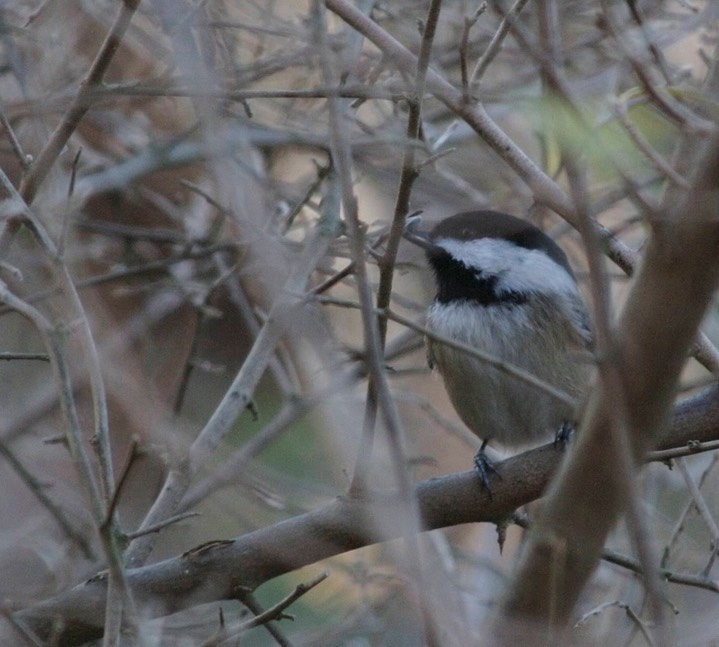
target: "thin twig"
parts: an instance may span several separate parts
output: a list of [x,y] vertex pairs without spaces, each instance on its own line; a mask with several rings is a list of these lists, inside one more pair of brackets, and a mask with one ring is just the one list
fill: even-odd
[[200,643],[199,647],[215,647],[225,640],[229,635],[225,622],[223,609],[220,606],[219,613],[219,626],[216,632],[208,639]]
[[0,614],[22,637],[25,641],[25,643],[31,647],[47,647],[47,643],[43,641],[23,623],[19,622],[9,610],[3,605],[0,609]]
[[[234,274],[238,279],[227,282],[227,289],[229,297],[243,321],[244,325],[253,338],[257,337],[261,329],[256,310],[252,305],[239,278],[239,274]],[[285,364],[276,356],[271,359],[269,366],[270,372],[283,398],[292,397],[297,391]],[[215,254],[214,260],[220,273],[226,273],[229,269],[229,265],[223,254]]]
[[648,645],[653,646],[655,645],[647,626],[639,617],[629,604],[617,600],[602,604],[586,613],[582,615],[580,619],[575,623],[574,627],[579,627],[585,624],[591,617],[599,615],[607,608],[616,607],[622,609],[639,630]]
[[250,629],[266,623],[272,620],[280,618],[285,609],[323,581],[330,575],[326,571],[307,582],[298,584],[292,592],[282,600],[254,618],[241,624],[239,628],[234,632],[232,632],[231,637],[236,637],[240,634]]
[[[342,204],[349,234],[361,311],[364,344],[369,374],[381,413],[386,424],[393,469],[397,489],[406,506],[403,522],[406,527],[407,547],[411,571],[414,576],[415,591],[421,599],[423,639],[434,645],[435,628],[429,614],[424,612],[427,606],[416,534],[419,529],[419,510],[406,463],[405,437],[401,418],[391,395],[384,367],[382,335],[374,311],[372,294],[367,273],[365,254],[365,230],[360,220],[357,199],[354,193],[352,178],[352,156],[347,132],[343,122],[343,114],[338,100],[330,97],[328,104],[332,157],[340,183]],[[325,81],[331,86],[334,82],[334,69],[330,63],[326,37],[325,7],[320,0],[315,0],[314,13],[319,44],[320,60]],[[424,85],[423,67],[418,60],[416,71],[420,88]],[[432,1],[430,12],[439,12],[440,3]],[[366,484],[353,478],[352,486],[363,488]],[[424,47],[424,57],[428,60],[431,40]],[[367,420],[365,424],[373,425],[375,420]],[[395,244],[399,244],[400,231]],[[363,435],[368,435],[366,427]],[[435,28],[428,26],[428,31]]]
[[127,478],[130,472],[131,467],[138,456],[138,438],[132,438],[130,448],[126,459],[121,471],[115,487],[115,491],[113,492],[103,521],[101,526],[108,526],[112,521],[115,511],[120,500],[122,491]]
[[[75,281],[75,288],[79,290],[93,287],[138,276],[159,272],[165,272],[174,265],[190,260],[198,260],[222,252],[237,252],[237,245],[230,243],[221,243],[198,249],[188,249],[177,255],[162,260],[147,262],[149,263],[119,269]],[[54,296],[60,293],[60,288],[55,288],[36,293],[28,296],[24,301],[33,304]],[[0,309],[0,316],[8,310]]]
[[[687,519],[691,511],[695,509],[694,499],[690,496],[683,509],[679,515],[669,538],[664,549],[660,566],[665,569],[669,561],[673,547],[677,544],[686,524]],[[698,482],[697,487],[701,488],[707,478],[713,470],[719,463],[719,453],[712,456],[711,461],[701,475]]]
[[23,170],[27,171],[31,164],[31,157],[24,152],[20,143],[4,111],[0,108],[0,122],[5,130],[12,149],[16,156]]
[[[698,576],[686,573],[679,573],[663,567],[658,568],[659,575],[664,579],[670,582],[707,590],[719,594],[719,582],[715,581],[703,576]],[[610,549],[605,548],[602,552],[601,557],[602,560],[621,567],[640,575],[644,573],[639,561],[633,558]],[[511,516],[512,522],[527,530],[531,525],[527,515],[515,512]]]
[[479,18],[486,10],[487,6],[487,2],[482,2],[472,15],[473,16],[464,18],[463,30],[459,50],[461,78],[463,91],[466,101],[470,101],[471,97],[470,84],[468,69],[469,43],[469,35],[473,26],[474,26]]
[[45,486],[36,479],[24,466],[4,442],[0,439],[0,453],[30,490],[55,520],[63,531],[81,550],[86,559],[92,559],[94,553],[86,538],[72,526],[60,507],[55,504],[44,492]]
[[110,571],[110,582],[106,604],[108,624],[104,642],[116,642],[124,618],[130,631],[136,634],[138,625],[137,612],[121,561],[117,535],[112,524],[103,524],[104,511],[109,504],[114,485],[106,395],[97,351],[87,317],[67,267],[60,257],[56,246],[41,222],[30,209],[23,197],[13,188],[0,168],[0,180],[17,203],[25,220],[43,251],[51,260],[56,279],[69,302],[86,359],[93,404],[94,424],[94,447],[99,460],[100,479],[96,479],[91,461],[85,447],[82,429],[80,424],[69,367],[66,360],[66,328],[62,325],[53,326],[48,319],[34,307],[11,293],[5,284],[0,281],[0,300],[31,321],[42,337],[49,354],[59,393],[61,408],[67,424],[67,439],[78,472],[89,497],[94,520],[97,526]]
[[719,546],[719,528],[705,499],[696,483],[689,472],[685,462],[682,458],[674,460],[677,465],[692,498],[695,506],[708,529],[712,540],[712,554],[707,566],[704,570],[702,574],[706,577],[710,571]]
[[[175,513],[188,488],[192,477],[213,453],[230,430],[237,417],[245,410],[260,379],[275,356],[275,350],[285,330],[292,312],[305,304],[306,300],[303,296],[307,281],[333,241],[337,227],[337,214],[326,214],[307,236],[302,253],[273,306],[269,316],[259,332],[249,353],[222,400],[190,447],[188,457],[169,471],[162,489],[138,530],[143,530],[156,524]],[[130,566],[138,566],[148,558],[156,539],[148,534],[133,541],[126,554],[126,563]]]
[[319,295],[325,292],[349,276],[353,274],[354,270],[354,263],[350,262],[345,267],[338,271],[323,282],[312,289],[311,293],[315,295]]
[[208,239],[213,241],[217,240],[221,233],[224,222],[231,213],[230,209],[222,204],[201,187],[187,180],[182,179],[179,183],[198,195],[199,195],[217,210],[217,216],[209,228]]
[[[523,369],[473,346],[439,334],[429,329],[420,323],[397,313],[391,309],[375,310],[378,315],[399,323],[433,341],[461,351],[474,358],[541,391],[558,401],[572,408],[577,406],[577,402],[566,393]],[[357,302],[330,297],[317,297],[319,302],[340,307],[353,308],[357,309],[361,307]]]
[[245,101],[251,99],[324,99],[331,97],[354,99],[371,99],[395,102],[406,98],[404,93],[394,92],[376,86],[365,84],[350,84],[331,87],[323,87],[300,89],[251,89],[233,90],[222,89],[214,90],[187,88],[169,81],[153,85],[149,84],[138,84],[134,82],[118,84],[108,84],[91,92],[88,96],[95,101],[114,96],[186,97],[216,98],[225,101]]
[[316,177],[307,188],[303,196],[292,208],[284,218],[285,220],[283,228],[283,234],[289,231],[295,219],[320,187],[327,177],[331,170],[331,165],[321,166],[316,164]]
[[[392,221],[384,253],[377,259],[380,275],[376,301],[377,308],[381,310],[389,306],[391,298],[395,265],[400,242],[405,229],[406,217],[408,213],[412,187],[419,173],[415,163],[415,147],[409,144],[404,150],[400,178]],[[407,142],[419,141],[421,134],[421,111],[426,75],[429,64],[432,46],[441,8],[441,0],[432,0],[424,24],[415,77],[414,95],[410,98],[406,132]],[[363,434],[352,479],[350,491],[361,489],[365,483],[371,463],[377,401],[376,389],[380,386],[371,378],[369,382]],[[386,318],[377,321],[378,328],[380,351],[383,352],[386,341],[387,325]]]
[[202,299],[194,303],[195,321],[192,338],[183,368],[173,405],[173,414],[178,415],[181,410],[192,373],[198,362],[198,351],[202,332],[207,321],[210,317],[208,306],[217,289],[232,277],[238,269],[237,264],[224,269],[203,291]]
[[[707,590],[719,594],[719,582],[715,581],[703,576],[699,576],[686,573],[680,573],[667,569],[661,568],[658,572],[661,577],[670,582]],[[630,570],[638,574],[643,574],[643,570],[639,561],[611,550],[605,549],[602,554],[602,559],[606,561]]]
[[20,187],[20,192],[27,204],[32,204],[38,188],[49,172],[67,142],[89,109],[92,103],[91,90],[100,85],[115,54],[118,49],[133,16],[141,0],[122,0],[119,12],[95,58],[85,78],[80,84],[76,95],[60,122],[24,177]]
[[489,65],[498,54],[509,31],[511,23],[511,19],[519,15],[528,0],[516,0],[514,4],[505,15],[485,51],[476,64],[468,83],[470,89],[476,84],[480,82]]
[[[281,631],[277,621],[284,619],[294,619],[293,617],[281,612],[276,618],[271,619],[266,622],[262,623],[264,627],[273,638],[279,647],[292,647],[292,645]],[[239,601],[246,607],[257,617],[263,614],[267,611],[261,606],[252,592],[247,592],[243,591],[238,594]]]
[[633,46],[633,39],[624,37],[624,30],[621,24],[621,20],[616,14],[615,6],[606,0],[601,1],[606,26],[614,37],[614,42],[626,57],[634,72],[648,96],[652,99],[653,105],[681,128],[698,134],[709,135],[715,130],[714,126],[711,122],[696,114],[685,105],[675,100],[673,96],[663,87],[657,84],[642,56]]
[[[66,208],[62,218],[62,227],[57,247],[57,253],[60,258],[64,257],[65,248],[71,223],[72,208]],[[67,196],[68,200],[68,207],[73,196],[75,188],[78,166],[83,149],[80,145],[73,159],[71,166],[71,170]]]
[[61,404],[68,424],[67,438],[81,479],[92,504],[94,514],[99,519],[103,508],[100,489],[94,474],[90,458],[85,449],[80,422],[73,396],[73,390],[70,380],[69,372],[63,353],[63,333],[57,331],[43,314],[12,293],[4,283],[0,281],[0,300],[33,323],[43,340],[49,353],[58,384]]
[[[88,452],[86,451],[69,370],[65,356],[64,330],[56,330],[40,312],[10,292],[5,284],[0,281],[0,300],[31,321],[41,335],[51,358],[51,362],[58,386],[61,408],[67,424],[67,439],[81,480],[90,500],[94,519],[100,532],[103,548],[109,564],[111,576],[108,600],[113,602],[115,612],[118,608],[118,602],[122,600],[126,613],[122,615],[134,631],[137,626],[137,614],[130,590],[127,584],[125,573],[120,564],[117,539],[110,528],[103,528],[102,523],[104,505],[101,487],[95,476]],[[118,624],[115,633],[120,632],[119,619]]]
[[0,361],[19,360],[31,360],[50,361],[48,354],[44,353],[33,353],[0,352]]
[[150,525],[142,529],[125,533],[125,537],[130,540],[136,539],[149,534],[158,532],[169,526],[189,518],[201,516],[201,513],[189,511],[175,515],[153,525]]
[[631,121],[627,112],[626,103],[619,98],[614,101],[614,113],[617,118],[637,148],[661,174],[677,186],[685,190],[690,189],[690,183],[675,170],[650,144]]
[[183,500],[180,509],[186,509],[194,507],[218,489],[235,482],[242,474],[247,464],[273,442],[297,420],[313,407],[325,400],[327,394],[323,393],[316,397],[291,398],[274,418],[261,430],[245,443],[222,464],[215,469],[213,473],[195,485],[187,494]]
[[[76,321],[76,326],[85,356],[92,396],[94,421],[94,447],[99,458],[100,470],[100,485],[105,504],[109,504],[109,499],[114,488],[113,469],[109,431],[109,421],[107,407],[107,401],[99,356],[85,311],[70,273],[57,247],[41,222],[32,211],[27,202],[9,182],[0,168],[0,178],[12,197],[21,207],[24,216],[27,220],[38,243],[51,260],[57,282],[69,305],[72,320]],[[36,326],[40,320],[37,316],[41,314],[25,300],[26,312],[25,316],[36,317]],[[103,518],[102,505],[95,510],[97,522]]]
[[636,0],[627,0],[627,5],[632,16],[640,29],[648,50],[654,60],[657,67],[660,71],[666,84],[671,86],[674,82],[669,67],[663,55],[657,46],[652,37],[649,27],[641,16]]
[[712,451],[719,449],[719,441],[699,442],[696,441],[688,443],[683,447],[679,447],[671,449],[648,452],[648,460],[661,462],[665,462],[674,459],[693,455],[705,452]]

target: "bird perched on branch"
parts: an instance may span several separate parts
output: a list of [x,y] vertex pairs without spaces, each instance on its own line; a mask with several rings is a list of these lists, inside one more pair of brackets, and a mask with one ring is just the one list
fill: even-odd
[[[484,450],[490,440],[508,447],[518,447],[542,440],[554,432],[556,440],[566,440],[577,416],[575,403],[581,401],[588,388],[590,367],[584,352],[591,348],[592,336],[588,313],[566,255],[559,246],[536,226],[517,218],[497,211],[469,211],[446,218],[428,232],[420,231],[411,220],[405,238],[424,248],[436,281],[437,293],[427,312],[427,328],[437,335],[426,338],[429,364],[440,372],[452,403],[463,422],[483,441],[474,461],[483,485],[491,492],[489,474],[495,471]],[[440,337],[477,350],[485,359],[443,342]]]

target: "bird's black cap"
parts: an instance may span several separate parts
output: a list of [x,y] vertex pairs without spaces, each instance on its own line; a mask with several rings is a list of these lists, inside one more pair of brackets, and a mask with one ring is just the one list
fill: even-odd
[[427,236],[429,246],[425,246],[428,256],[443,252],[441,248],[432,244],[436,240],[443,238],[466,241],[484,238],[494,238],[506,240],[520,247],[542,251],[555,262],[561,266],[573,277],[573,273],[565,253],[553,240],[537,227],[526,221],[502,212],[487,210],[461,212],[440,221]]

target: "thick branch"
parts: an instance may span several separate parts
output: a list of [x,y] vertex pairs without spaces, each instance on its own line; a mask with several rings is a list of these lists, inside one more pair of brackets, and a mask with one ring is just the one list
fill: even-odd
[[[714,139],[689,197],[676,213],[656,224],[616,331],[613,355],[603,360],[614,364],[621,382],[626,427],[618,423],[616,398],[612,398],[606,384],[600,381],[591,398],[576,449],[552,487],[503,610],[504,620],[499,626],[499,644],[514,644],[520,624],[528,620],[533,632],[540,626],[555,632],[566,623],[581,590],[598,563],[606,537],[627,505],[627,482],[615,467],[628,459],[622,452],[631,452],[630,461],[639,463],[664,428],[683,365],[719,279],[716,251],[719,247],[719,137]],[[628,438],[621,437],[625,428],[631,430]]]
[[[324,507],[228,541],[196,548],[182,556],[141,568],[128,571],[128,579],[139,606],[152,616],[157,617],[200,604],[234,597],[239,587],[254,588],[272,578],[334,555],[397,537],[404,517],[395,510],[400,500],[388,496],[371,500],[339,498]],[[504,518],[518,507],[536,499],[540,496],[563,455],[550,444],[508,459],[497,466],[503,477],[493,483],[493,501],[488,500],[485,491],[478,487],[475,472],[468,471],[422,482],[415,487],[424,528],[428,530],[473,522],[489,522]],[[107,579],[97,577],[51,599],[16,614],[16,618],[41,637],[48,637],[59,616],[65,625],[57,645],[67,647],[100,637],[103,625]],[[657,444],[658,448],[681,446],[692,440],[707,441],[719,438],[719,387],[709,387],[699,394],[680,403],[675,410],[672,429]],[[3,625],[0,638],[4,640],[12,629]],[[378,517],[383,521],[382,536],[376,534]]]

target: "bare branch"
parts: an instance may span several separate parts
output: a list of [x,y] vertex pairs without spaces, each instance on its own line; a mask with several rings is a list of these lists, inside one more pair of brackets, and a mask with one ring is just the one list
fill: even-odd
[[[122,0],[122,5],[115,21],[107,35],[85,78],[80,85],[76,96],[47,143],[37,157],[21,183],[20,192],[27,203],[32,204],[39,186],[45,178],[65,145],[91,106],[90,91],[101,83],[113,58],[119,47],[132,18],[141,0]],[[6,238],[3,231],[0,238]]]
[[[372,500],[341,497],[324,507],[234,539],[186,552],[183,556],[128,571],[129,580],[140,604],[156,617],[203,603],[235,598],[238,585],[252,590],[267,580],[336,554],[400,536],[404,532],[403,511],[405,504],[401,497],[386,495]],[[480,488],[474,471],[452,474],[417,484],[416,491],[425,530],[479,521],[495,522],[506,517],[519,507],[540,496],[563,456],[551,443],[503,461],[496,466],[503,477],[493,484],[493,500]],[[106,579],[96,577],[52,599],[16,613],[17,620],[43,637],[50,629],[50,620],[59,614],[66,620],[61,633],[63,647],[72,647],[102,634]],[[659,445],[683,445],[689,438],[719,439],[719,425],[716,387],[711,387],[701,394],[683,401],[676,409],[672,429],[665,434]],[[385,521],[381,529],[370,520],[379,512]]]
[[[719,243],[719,226],[710,196],[719,189],[719,140],[714,139],[693,192],[681,211],[693,214],[692,218],[679,219],[654,232],[646,251],[643,264],[621,317],[618,331],[616,356],[612,358],[620,372],[631,432],[629,439],[633,460],[641,460],[663,426],[686,354],[719,277],[714,251]],[[616,404],[600,386],[591,399],[578,441],[577,450],[555,481],[544,506],[510,594],[503,608],[503,621],[498,627],[499,635],[510,636],[518,627],[507,624],[508,617],[517,619],[521,631],[541,617],[542,627],[552,613],[551,632],[565,624],[579,592],[596,565],[605,537],[618,515],[626,506],[625,489],[614,468],[621,457],[609,429]],[[661,305],[670,302],[674,305],[658,327],[654,314]],[[597,499],[592,491],[597,480],[602,483],[602,496]],[[552,556],[562,552],[559,562],[562,572],[557,571]]]

